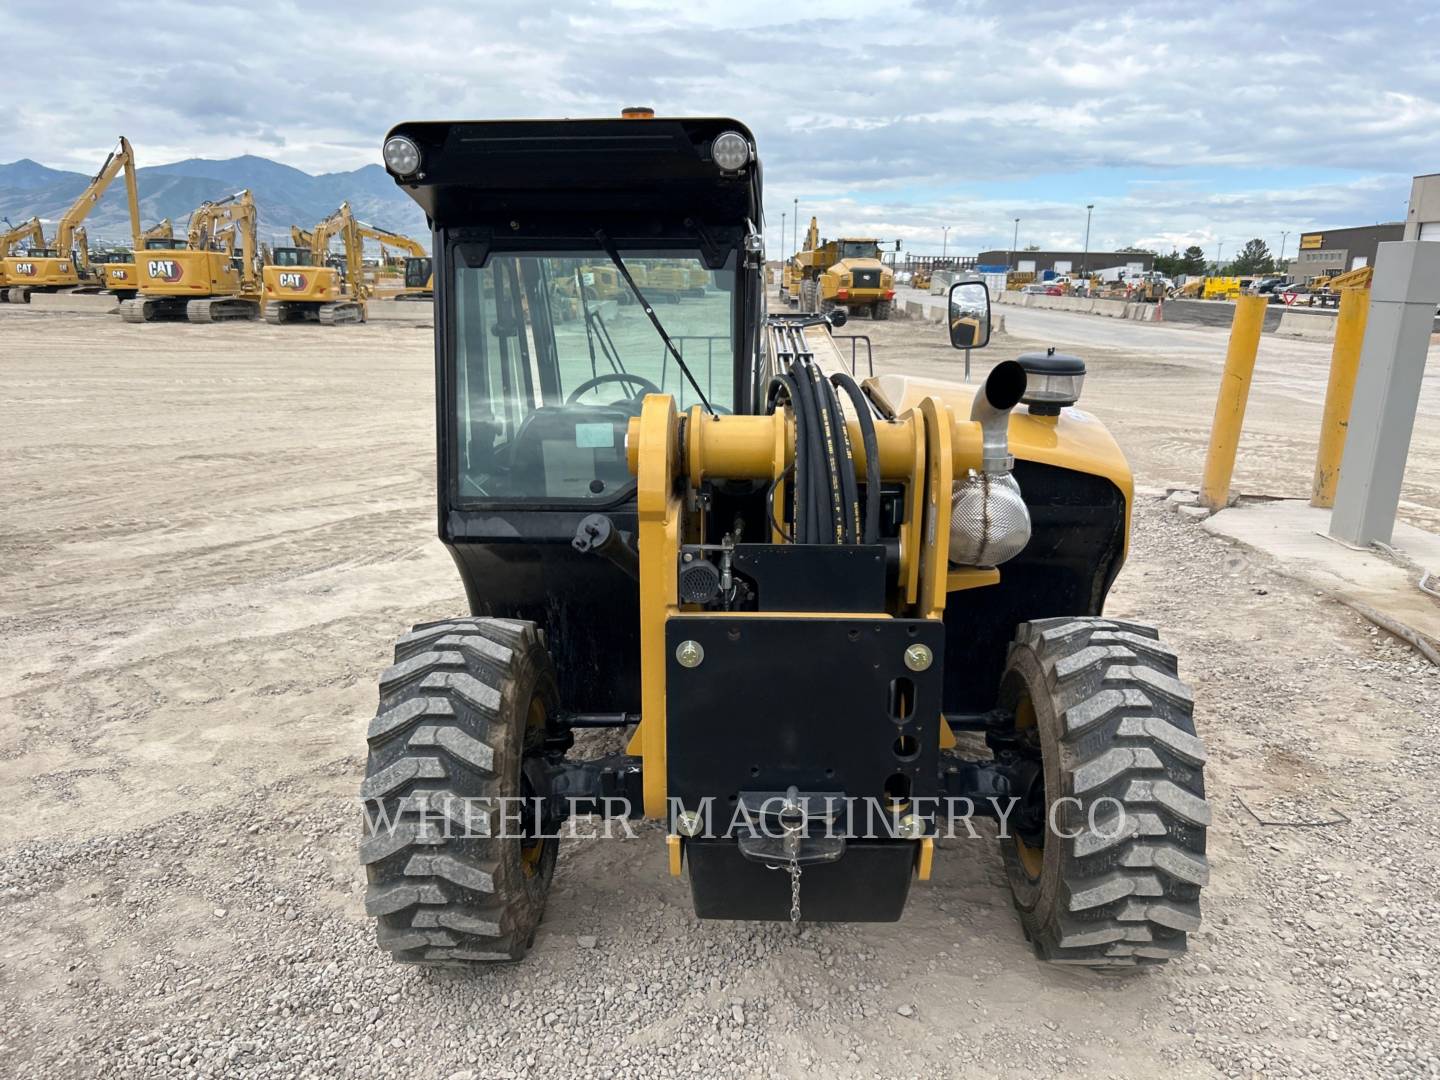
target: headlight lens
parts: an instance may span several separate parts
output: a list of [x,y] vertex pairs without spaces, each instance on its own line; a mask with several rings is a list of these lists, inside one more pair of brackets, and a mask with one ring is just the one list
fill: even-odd
[[408,176],[418,171],[420,163],[420,153],[417,145],[410,139],[404,136],[395,136],[388,139],[383,146],[383,158],[388,169],[397,176]]
[[724,171],[733,172],[741,169],[750,161],[750,146],[748,140],[737,132],[725,132],[718,136],[712,145],[712,157],[717,166]]

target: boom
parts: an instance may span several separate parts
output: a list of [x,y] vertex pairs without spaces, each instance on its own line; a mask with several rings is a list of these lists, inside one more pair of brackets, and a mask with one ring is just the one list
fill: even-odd
[[[0,257],[7,256],[28,240],[31,248],[44,248],[44,240],[42,223],[38,217],[34,217],[29,221],[19,226],[13,226],[4,232],[0,232]],[[8,219],[3,219],[7,226],[11,225]]]
[[132,149],[126,138],[120,135],[118,149],[111,152],[100,170],[62,216],[57,227],[55,248],[64,254],[71,251],[75,231],[98,202],[117,175],[124,171],[134,245],[138,248],[141,244],[140,210]]

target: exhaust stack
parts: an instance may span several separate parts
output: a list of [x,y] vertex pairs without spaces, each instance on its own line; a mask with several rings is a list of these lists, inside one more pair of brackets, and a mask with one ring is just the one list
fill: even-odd
[[1016,361],[1006,361],[994,367],[973,400],[970,419],[980,424],[982,432],[982,467],[979,473],[972,471],[964,479],[958,478],[953,486],[949,560],[955,565],[993,567],[1020,554],[1032,534],[1029,514],[1012,473],[1014,459],[1009,450],[1008,430],[1011,411],[1025,393],[1027,379],[1025,369]]

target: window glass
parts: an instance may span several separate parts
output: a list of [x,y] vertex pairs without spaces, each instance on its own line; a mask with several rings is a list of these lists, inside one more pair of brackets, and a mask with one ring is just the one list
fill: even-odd
[[[647,393],[670,393],[683,410],[699,400],[622,275],[602,252],[536,254],[496,253],[484,267],[472,267],[457,253],[453,290],[457,469],[460,498],[503,501],[611,502],[634,486],[623,449],[628,425]],[[733,264],[707,271],[696,252],[627,251],[621,256],[640,293],[648,300],[711,404],[724,411],[733,410],[732,313],[735,293]]]
[[879,259],[878,245],[874,241],[842,241],[841,246],[841,259]]

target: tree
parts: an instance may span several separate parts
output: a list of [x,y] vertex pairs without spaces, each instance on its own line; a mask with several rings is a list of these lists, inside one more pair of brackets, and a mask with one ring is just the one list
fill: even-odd
[[1265,242],[1259,238],[1253,238],[1246,243],[1229,268],[1232,275],[1241,276],[1271,273],[1274,269],[1274,261]]
[[1177,249],[1173,249],[1169,255],[1155,254],[1153,266],[1157,272],[1166,277],[1173,277],[1183,272],[1183,260]]
[[1207,259],[1204,251],[1199,245],[1190,245],[1185,250],[1181,258],[1179,273],[1190,275],[1199,275],[1204,274],[1207,266]]

